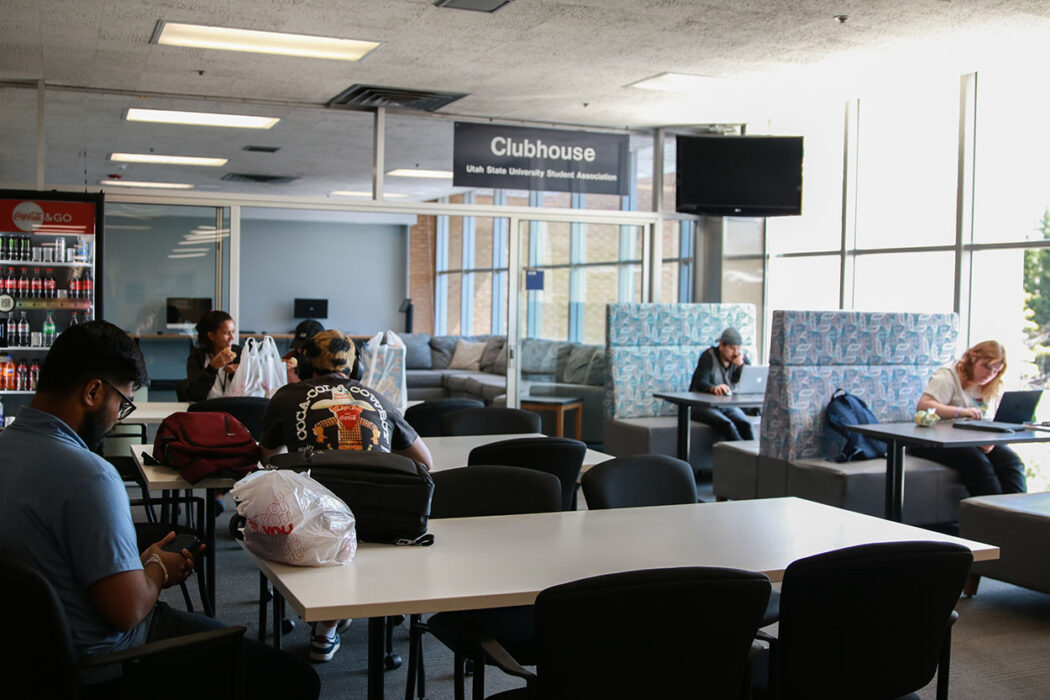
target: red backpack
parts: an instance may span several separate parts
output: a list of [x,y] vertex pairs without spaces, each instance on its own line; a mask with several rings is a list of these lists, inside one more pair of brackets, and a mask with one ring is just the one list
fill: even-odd
[[192,483],[209,476],[217,475],[238,477],[257,469],[261,454],[259,447],[245,426],[232,415],[222,412],[177,412],[165,418],[158,429],[154,445],[153,457],[163,464],[178,469],[181,477]]

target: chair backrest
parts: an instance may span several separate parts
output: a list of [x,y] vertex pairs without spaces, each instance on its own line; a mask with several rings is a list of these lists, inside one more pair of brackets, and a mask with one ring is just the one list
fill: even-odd
[[892,698],[910,694],[929,683],[935,672],[953,609],[959,598],[972,561],[971,550],[957,544],[919,541],[861,545],[797,560],[786,569],[781,592],[778,655],[780,698],[809,697]]
[[142,478],[130,453],[130,446],[147,443],[147,426],[143,423],[118,423],[104,437],[97,450],[98,453],[115,467],[123,480],[142,484]]
[[709,567],[684,567],[619,573],[593,577],[542,590],[535,602],[539,698],[741,698],[747,662],[754,634],[760,625],[770,590],[769,579],[760,573]]
[[226,412],[238,419],[248,430],[257,442],[261,437],[263,417],[270,400],[262,397],[218,397],[191,404],[188,410],[192,412],[205,411]]
[[4,696],[9,697],[64,698],[77,696],[77,683],[74,669],[75,655],[64,609],[53,587],[40,573],[7,552],[0,552],[0,596],[12,603],[5,615],[5,622],[13,632],[17,629],[17,636],[0,657],[4,680]]
[[561,483],[554,475],[536,470],[517,467],[492,465],[478,465],[437,471],[432,473],[435,487],[431,505],[431,518],[470,517],[530,513],[553,512],[561,510]]
[[542,432],[540,416],[532,411],[510,408],[491,407],[487,408],[468,408],[441,415],[440,421],[442,436],[532,433]]
[[405,419],[416,431],[420,437],[435,437],[442,436],[440,420],[441,416],[450,412],[471,408],[484,408],[484,403],[479,400],[464,398],[451,398],[426,401],[409,407],[404,414]]
[[529,468],[555,475],[561,483],[563,510],[574,510],[576,485],[587,449],[586,444],[575,439],[551,437],[526,437],[499,441],[474,448],[468,455],[468,466],[479,465],[502,465]]
[[696,503],[696,482],[691,466],[685,461],[665,455],[633,455],[614,459],[592,466],[580,479],[588,509],[599,509]]

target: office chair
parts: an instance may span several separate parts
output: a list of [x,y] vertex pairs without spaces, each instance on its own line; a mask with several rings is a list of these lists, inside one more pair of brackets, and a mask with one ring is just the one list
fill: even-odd
[[696,484],[691,466],[685,461],[668,456],[643,454],[616,458],[591,467],[581,478],[582,489],[589,509],[602,509],[692,503],[696,503]]
[[[124,482],[133,483],[139,488],[143,500],[148,500],[149,496],[145,482],[138,470],[130,453],[131,446],[145,444],[148,440],[146,423],[117,423],[103,438],[96,452],[113,465]],[[150,522],[156,522],[156,516],[154,510],[150,507],[146,507],[146,516]]]
[[440,419],[445,413],[471,408],[484,408],[484,403],[478,400],[465,398],[450,398],[446,399],[429,400],[409,407],[404,414],[405,419],[416,431],[420,437],[436,437],[442,435]]
[[504,440],[476,447],[468,454],[468,466],[478,464],[488,464],[523,467],[551,473],[559,478],[562,488],[562,510],[575,510],[577,483],[587,448],[585,443],[569,438],[545,437],[527,437]]
[[540,416],[534,412],[511,408],[489,407],[487,408],[469,408],[441,415],[440,422],[442,436],[532,433],[540,433],[542,426]]
[[190,404],[188,411],[193,412],[204,411],[229,413],[245,426],[256,441],[260,439],[262,431],[262,420],[269,402],[269,398],[259,397],[219,397]]
[[758,573],[717,567],[687,567],[626,572],[592,577],[548,588],[536,596],[535,611],[537,656],[535,673],[529,672],[493,638],[483,640],[483,649],[503,671],[526,679],[527,687],[501,693],[491,697],[501,699],[538,697],[559,699],[622,698],[738,698],[743,696],[749,654],[771,586],[767,577]]
[[950,627],[957,615],[953,609],[961,593],[973,558],[968,548],[950,543],[916,541],[872,544],[847,548],[795,561],[785,571],[781,592],[779,636],[759,635],[769,641],[769,697],[786,700],[794,698],[853,698],[862,699],[917,698],[914,692],[926,686],[937,672],[937,699],[947,699],[950,655]]
[[[434,472],[432,476],[435,486],[431,507],[431,518],[474,517],[528,513],[555,512],[561,509],[561,484],[555,476],[541,471],[507,466],[477,465]],[[436,613],[423,624],[420,615],[411,615],[408,673],[405,698],[411,700],[418,681],[418,698],[425,697],[425,678],[422,641],[424,632],[430,631],[454,652],[454,687],[457,700],[464,699],[464,661],[468,658],[479,658],[480,650],[465,633],[468,627],[463,620],[474,620],[487,627],[495,638],[500,639],[526,657],[534,635],[531,606],[484,610]],[[482,691],[484,682],[484,663],[475,663],[474,687],[476,696]]]
[[[187,691],[185,685],[169,680],[162,682],[141,663],[151,659],[162,659],[165,654],[182,655],[192,650],[195,659],[212,660],[228,679],[228,698],[242,698],[244,689],[243,642],[244,627],[228,627],[147,644],[127,650],[76,658],[65,610],[53,587],[41,574],[9,553],[0,552],[0,597],[17,604],[8,605],[5,622],[16,635],[0,657],[0,671],[4,676],[4,696],[15,698],[139,697],[184,697]],[[119,663],[125,672],[123,677],[90,686],[83,685],[80,673]]]

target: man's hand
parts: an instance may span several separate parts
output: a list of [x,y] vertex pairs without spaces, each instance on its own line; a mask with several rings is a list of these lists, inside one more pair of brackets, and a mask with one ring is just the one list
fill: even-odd
[[162,540],[151,545],[141,554],[142,561],[148,560],[154,553],[158,555],[167,573],[167,580],[163,587],[166,588],[180,584],[187,579],[194,569],[194,555],[184,548],[181,553],[168,552],[162,548],[175,537],[175,532],[171,530]]
[[711,393],[721,396],[731,394],[731,389],[728,385],[724,384],[719,385],[715,386],[711,389]]

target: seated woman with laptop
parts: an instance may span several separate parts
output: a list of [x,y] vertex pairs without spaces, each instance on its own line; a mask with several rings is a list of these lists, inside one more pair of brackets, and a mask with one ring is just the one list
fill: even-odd
[[[942,419],[983,419],[999,398],[1006,365],[1006,353],[1002,345],[993,339],[979,343],[968,349],[960,360],[940,368],[933,374],[917,404],[918,411],[933,408]],[[944,465],[956,470],[971,496],[1026,492],[1024,464],[1018,455],[1006,445],[983,445],[976,447],[911,447],[909,453]]]

